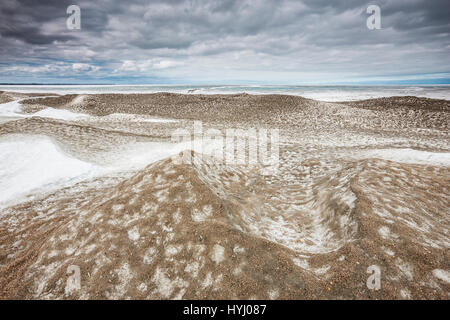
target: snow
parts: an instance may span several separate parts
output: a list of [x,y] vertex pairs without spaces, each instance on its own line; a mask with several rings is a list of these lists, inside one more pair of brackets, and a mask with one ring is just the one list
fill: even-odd
[[78,96],[72,100],[71,104],[73,105],[75,104],[79,104],[83,103],[84,100],[86,96],[84,95],[80,95]]
[[390,148],[388,149],[374,149],[365,152],[360,155],[366,158],[376,158],[404,163],[413,164],[426,164],[440,166],[450,166],[450,153],[441,152],[431,152],[418,150],[407,148],[402,148],[398,149],[394,148]]
[[151,247],[149,248],[148,248],[144,255],[143,260],[144,263],[147,264],[151,264],[153,261],[157,253],[157,250],[155,248]]
[[95,165],[79,160],[68,155],[61,150],[47,137],[25,136],[20,136],[20,138],[12,140],[10,139],[0,141],[0,203],[6,202],[16,197],[25,195],[34,189],[41,188],[52,189],[56,187],[60,187],[72,180],[82,177],[86,178],[92,176],[99,171]]
[[389,228],[385,226],[383,226],[379,228],[378,232],[383,238],[384,239],[389,239],[391,233]]
[[24,117],[24,114],[21,113],[21,106],[19,102],[19,100],[10,102],[0,104],[0,116],[9,117]]
[[[178,120],[154,117],[143,115],[139,115],[116,113],[105,116],[93,116],[81,113],[77,113],[64,109],[57,109],[50,107],[48,107],[35,113],[29,114],[22,113],[22,109],[20,103],[23,99],[11,102],[0,104],[0,117],[15,117],[24,118],[39,117],[50,118],[59,120],[72,121],[80,120],[100,122],[111,122],[116,121],[120,122],[124,121],[137,122],[160,123],[177,123]],[[76,104],[81,103],[84,97],[80,96],[73,100],[71,104]]]
[[225,260],[224,254],[225,250],[225,248],[220,245],[216,244],[215,244],[213,248],[213,250],[211,254],[211,258],[216,264],[220,264],[221,262]]
[[434,269],[432,272],[434,276],[443,281],[449,284],[450,282],[450,271],[445,270],[441,269]]
[[62,109],[57,109],[48,107],[35,113],[29,114],[22,113],[22,108],[20,102],[22,100],[16,100],[8,103],[0,104],[0,117],[8,117],[29,118],[37,116],[40,117],[50,118],[69,121],[84,119],[87,119],[89,116],[85,114],[81,114],[72,112],[68,110]]
[[32,114],[32,116],[34,116],[43,117],[69,121],[85,119],[89,118],[89,116],[84,114],[75,113],[68,110],[62,109],[57,109],[49,107]]
[[135,227],[128,231],[128,235],[129,239],[133,241],[137,241],[140,237],[139,231],[136,225]]
[[[49,92],[61,94],[91,94],[114,93],[130,94],[135,93],[152,93],[163,92],[205,94],[237,94],[245,92],[251,94],[284,94],[300,96],[307,98],[325,101],[344,101],[368,99],[393,96],[414,96],[448,100],[450,97],[449,85],[441,85],[435,86],[431,85],[419,86],[412,85],[398,86],[321,86],[317,85],[313,86],[271,85],[225,85],[221,86],[167,85],[56,85],[2,85],[0,90],[27,93],[40,92],[45,93]],[[73,103],[79,103],[78,99],[82,100],[82,96],[74,99]]]
[[[18,134],[4,137],[0,139],[0,207],[5,204],[12,205],[11,201],[24,200],[26,196],[32,193],[41,195],[46,192],[74,184],[74,183],[116,172],[123,172],[143,169],[150,163],[176,155],[183,150],[190,149],[192,143],[147,142],[124,146],[114,151],[110,158],[111,162],[102,166],[80,160],[68,154],[59,148],[49,137],[37,135],[26,135]],[[209,208],[204,208],[207,212]]]
[[151,280],[156,286],[156,288],[153,294],[159,293],[162,297],[166,298],[166,299],[170,297],[173,292],[178,288],[182,289],[188,286],[190,284],[178,277],[174,279],[170,279],[167,275],[165,270],[159,267],[157,267],[156,271],[153,276]]

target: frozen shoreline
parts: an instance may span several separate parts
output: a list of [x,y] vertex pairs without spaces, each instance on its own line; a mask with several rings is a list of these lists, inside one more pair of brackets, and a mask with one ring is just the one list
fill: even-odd
[[215,86],[167,85],[52,85],[2,85],[0,90],[17,92],[21,93],[42,92],[53,92],[59,94],[91,94],[114,93],[129,94],[162,93],[162,92],[188,94],[236,94],[243,93],[259,95],[272,94],[278,94],[298,96],[306,98],[329,102],[354,101],[386,97],[405,96],[412,96],[429,98],[450,100],[450,86],[443,85],[435,86],[430,85],[386,86],[277,86],[255,85],[219,85]]

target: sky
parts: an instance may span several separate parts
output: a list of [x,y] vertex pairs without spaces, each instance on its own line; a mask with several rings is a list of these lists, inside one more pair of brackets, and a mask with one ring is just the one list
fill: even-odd
[[[109,0],[0,0],[0,83],[35,83],[200,84],[324,84],[357,83],[365,84],[438,83],[450,84],[450,0],[381,0],[374,2],[355,0],[338,1],[334,0],[209,0],[205,1],[187,0],[144,1],[138,0],[119,1]],[[69,29],[66,23],[69,16],[66,9],[72,4],[80,6],[81,29]],[[366,21],[371,15],[366,12],[369,5],[376,5],[380,7],[381,29],[368,29]]]

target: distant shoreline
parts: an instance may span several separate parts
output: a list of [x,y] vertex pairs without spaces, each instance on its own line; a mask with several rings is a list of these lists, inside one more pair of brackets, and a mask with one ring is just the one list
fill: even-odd
[[54,93],[59,95],[76,94],[144,94],[167,93],[194,95],[235,95],[244,94],[260,96],[263,95],[278,95],[302,97],[314,100],[328,102],[335,102],[358,101],[381,98],[398,97],[416,97],[450,101],[450,86],[372,86],[263,86],[249,85],[251,86],[237,85],[196,86],[188,85],[77,85],[0,85],[0,91],[11,92],[19,94],[32,94]]
[[104,83],[88,83],[84,84],[74,83],[0,83],[0,86],[125,86],[163,86],[171,87],[175,86],[196,87],[210,87],[221,86],[238,87],[247,86],[270,87],[277,87],[281,86],[290,87],[406,87],[410,86],[429,87],[450,87],[450,83],[438,83],[434,84],[426,83],[380,84],[305,84],[294,84],[290,85],[286,84],[251,84],[253,83],[245,84],[175,84],[136,84]]

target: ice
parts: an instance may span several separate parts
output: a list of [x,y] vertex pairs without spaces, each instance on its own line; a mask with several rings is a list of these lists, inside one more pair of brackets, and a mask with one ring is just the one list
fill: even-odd
[[23,196],[38,188],[52,189],[63,185],[76,178],[86,178],[93,175],[99,171],[95,165],[79,160],[68,155],[61,150],[48,138],[44,137],[23,136],[19,139],[0,141],[0,204],[18,197]]
[[441,269],[434,269],[432,272],[434,276],[438,278],[448,284],[450,283],[450,271]]
[[183,151],[191,148],[191,142],[176,143],[160,142],[147,142],[123,146],[117,149],[111,156],[111,162],[104,165],[98,165],[80,160],[68,154],[62,150],[49,137],[34,135],[11,135],[0,140],[0,206],[19,202],[32,194],[37,194],[41,195],[47,192],[85,180],[109,174],[115,172],[122,172],[139,170],[156,161],[173,156]]
[[[335,85],[228,85],[217,86],[207,85],[88,85],[60,85],[56,86],[48,85],[5,85],[0,87],[0,90],[19,92],[23,93],[38,92],[52,92],[60,94],[86,94],[119,93],[127,94],[134,93],[148,93],[167,92],[189,94],[235,94],[239,93],[260,94],[283,94],[301,96],[307,98],[330,102],[343,101],[351,101],[384,97],[399,96],[411,96],[424,97],[438,99],[450,99],[450,85],[432,85],[412,86],[408,85],[386,86],[355,85],[351,86]],[[78,103],[82,101],[83,97],[78,97],[73,103]]]
[[375,158],[411,164],[426,164],[440,166],[450,166],[450,153],[431,152],[418,150],[407,148],[402,148],[398,149],[394,148],[387,149],[374,149],[363,153],[364,157],[371,158]]
[[32,114],[32,116],[34,116],[43,117],[69,121],[85,119],[89,118],[89,116],[84,114],[75,113],[68,110],[62,109],[57,109],[49,107]]
[[0,117],[28,118],[37,116],[38,117],[50,118],[69,121],[84,119],[87,119],[89,116],[85,114],[75,113],[68,110],[62,109],[57,109],[48,107],[35,113],[29,114],[22,113],[22,108],[20,102],[22,100],[16,100],[8,103],[0,104]]
[[[29,114],[22,113],[22,110],[20,102],[22,100],[16,100],[16,101],[0,104],[0,117],[26,118],[35,117],[51,118],[53,119],[69,121],[75,121],[79,120],[101,122],[124,121],[128,121],[156,123],[175,123],[179,120],[154,117],[143,115],[116,113],[105,116],[93,116],[81,113],[77,113],[64,109],[57,109],[50,107],[48,107],[37,112]],[[83,95],[74,100],[82,101]]]
[[[111,167],[115,170],[138,170],[142,169],[149,164],[166,158],[175,156],[186,150],[191,150],[211,156],[214,154],[210,154],[205,150],[216,150],[221,144],[215,141],[205,141],[189,140],[182,142],[175,143],[165,142],[144,142],[127,145],[116,150],[110,157],[114,161]],[[177,157],[178,161],[183,159]]]
[[25,117],[25,115],[21,113],[21,106],[18,99],[15,101],[9,102],[1,104],[0,105],[0,116],[3,117]]

